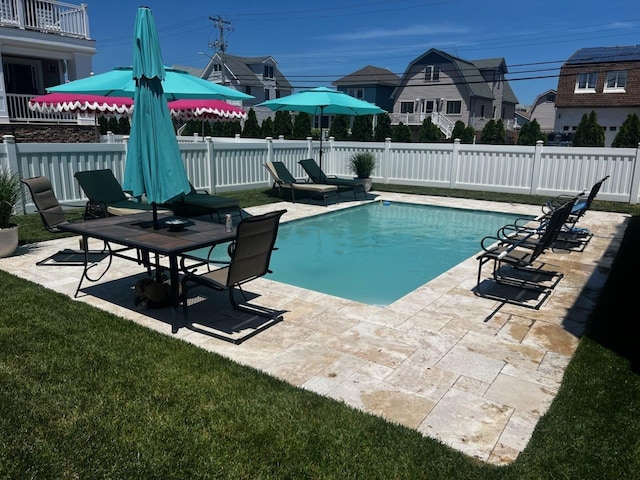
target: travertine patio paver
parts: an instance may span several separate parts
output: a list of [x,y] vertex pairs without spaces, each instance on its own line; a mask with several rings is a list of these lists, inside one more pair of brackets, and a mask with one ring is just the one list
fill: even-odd
[[[472,257],[387,307],[370,306],[261,278],[245,287],[262,305],[285,310],[282,321],[237,346],[210,335],[221,325],[237,325],[239,315],[229,308],[226,294],[200,292],[202,301],[191,308],[192,325],[172,336],[283,379],[292,384],[344,402],[352,406],[431,436],[465,453],[494,464],[511,463],[525,447],[539,419],[547,410],[559,388],[564,371],[574,352],[624,232],[626,215],[589,211],[579,224],[595,233],[584,253],[557,251],[543,255],[546,262],[566,275],[539,311],[506,304],[495,312],[500,303],[475,296],[472,290],[476,283],[477,261]],[[143,267],[117,258],[100,283],[85,283],[78,299],[171,336],[170,309],[139,311],[133,306],[133,284],[145,275]],[[77,237],[20,247],[14,256],[0,259],[0,268],[59,292],[72,296],[83,269],[79,267],[38,266],[34,263],[64,247],[77,248]],[[532,215],[539,213],[539,207],[450,198],[381,193],[379,199]],[[285,221],[347,207],[361,202],[345,201],[328,207],[296,203],[271,204],[248,209],[252,215],[286,207]]]

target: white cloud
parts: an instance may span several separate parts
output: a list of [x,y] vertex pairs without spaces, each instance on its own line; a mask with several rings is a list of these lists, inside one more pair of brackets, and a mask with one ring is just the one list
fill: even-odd
[[340,34],[336,34],[324,36],[323,39],[336,40],[367,40],[393,37],[394,38],[412,36],[434,35],[453,34],[467,33],[467,29],[459,27],[447,26],[414,25],[406,27],[394,29],[376,29],[364,30],[357,32],[351,32]]

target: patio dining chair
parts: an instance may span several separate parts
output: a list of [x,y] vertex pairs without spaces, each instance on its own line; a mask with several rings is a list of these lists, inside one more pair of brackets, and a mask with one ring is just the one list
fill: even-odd
[[[274,318],[274,311],[264,307],[247,303],[248,299],[242,288],[244,284],[270,273],[269,265],[275,245],[280,219],[287,210],[280,210],[245,218],[237,226],[236,237],[230,250],[231,258],[230,262],[206,261],[189,267],[185,266],[185,257],[182,262],[182,267],[185,274],[181,282],[182,286],[183,309],[185,322],[188,318],[188,306],[189,285],[195,284],[211,288],[220,291],[228,291],[230,303],[234,309],[263,317]],[[245,302],[240,303],[236,300],[234,292],[237,288],[240,292]],[[223,264],[220,268],[210,269],[210,264]],[[202,269],[208,267],[201,273],[197,270]]]
[[[26,185],[31,195],[36,210],[39,214],[45,228],[49,232],[55,234],[64,234],[65,232],[58,227],[69,223],[65,213],[56,196],[51,183],[47,177],[43,176],[37,176],[29,178],[22,178],[21,182]],[[85,250],[64,249],[36,263],[38,265],[83,265],[85,261]],[[90,257],[91,261],[99,261],[107,256],[108,249],[106,242],[102,250],[92,251],[86,252]]]

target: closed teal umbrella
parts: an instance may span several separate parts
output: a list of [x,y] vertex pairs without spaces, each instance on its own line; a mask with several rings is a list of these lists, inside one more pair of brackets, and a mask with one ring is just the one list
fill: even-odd
[[166,76],[154,21],[150,9],[146,7],[140,7],[137,11],[134,34],[133,61],[132,75],[136,85],[134,97],[134,108],[124,174],[123,189],[131,191],[134,196],[145,194],[148,200],[153,206],[153,217],[154,229],[158,228],[156,205],[167,201],[191,190],[178,145],[166,98],[163,92],[162,81]]
[[356,98],[336,90],[324,87],[319,87],[312,89],[303,91],[287,96],[263,102],[255,106],[264,106],[269,108],[274,111],[295,111],[308,113],[314,115],[320,115],[320,124],[321,128],[320,137],[320,168],[322,168],[322,115],[335,115],[339,114],[355,116],[362,115],[372,115],[385,113],[385,111],[376,105]]

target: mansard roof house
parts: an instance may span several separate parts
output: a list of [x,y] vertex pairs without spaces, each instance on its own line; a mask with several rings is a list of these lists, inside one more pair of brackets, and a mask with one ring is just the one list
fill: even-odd
[[481,59],[469,61],[448,54],[436,49],[431,49],[409,64],[393,94],[394,100],[392,124],[419,125],[429,116],[449,139],[456,121],[460,120],[474,127],[476,131],[482,130],[488,121],[502,119],[507,130],[514,129],[515,108],[518,101],[505,76],[509,72],[504,58]]
[[367,66],[333,82],[332,83],[337,89],[354,97],[372,103],[389,112],[393,111],[393,102],[392,95],[400,80],[399,76],[387,69],[373,66]]
[[623,123],[632,112],[640,115],[640,45],[634,46],[598,47],[577,50],[561,67],[555,104],[556,106],[555,131],[566,134],[575,132],[584,114],[588,114],[593,110],[596,114],[598,124],[605,128],[605,146],[610,146]]

